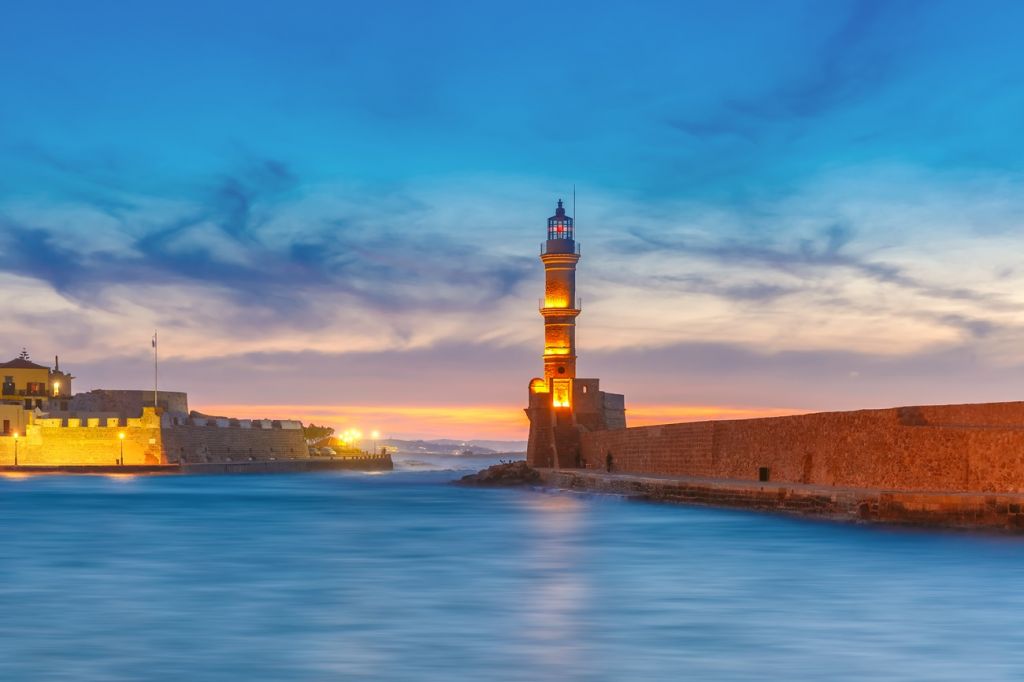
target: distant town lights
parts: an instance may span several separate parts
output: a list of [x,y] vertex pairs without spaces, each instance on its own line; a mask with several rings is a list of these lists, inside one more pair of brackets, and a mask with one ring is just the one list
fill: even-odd
[[358,429],[353,428],[343,431],[338,437],[338,441],[345,446],[353,446],[362,439],[363,435]]

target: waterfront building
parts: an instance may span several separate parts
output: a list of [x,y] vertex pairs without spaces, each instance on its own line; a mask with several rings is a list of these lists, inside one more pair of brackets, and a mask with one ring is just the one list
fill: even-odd
[[0,364],[0,377],[3,381],[0,385],[0,434],[9,434],[23,426],[26,420],[22,411],[38,409],[45,411],[68,409],[68,399],[72,394],[72,374],[60,371],[59,358],[55,358],[55,362],[53,368],[38,364],[31,360],[26,349],[22,349],[21,353],[14,359]]

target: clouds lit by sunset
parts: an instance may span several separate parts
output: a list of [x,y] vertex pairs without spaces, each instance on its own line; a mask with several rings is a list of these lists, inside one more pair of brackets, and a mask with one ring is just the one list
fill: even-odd
[[536,254],[555,201],[578,189],[579,376],[599,376],[607,390],[625,393],[631,424],[929,402],[1019,399],[1024,380],[1023,54],[1018,45],[1024,5],[992,2],[984,15],[957,2],[702,2],[626,4],[520,3],[513,8],[479,3],[134,3],[37,3],[7,7],[0,34],[0,89],[0,285],[4,306],[0,351],[13,358],[24,345],[39,361],[57,355],[79,379],[75,388],[148,386],[151,330],[159,327],[166,389],[188,390],[193,408],[255,417],[270,412],[343,426],[351,419],[396,436],[524,438],[526,382],[540,372],[542,270]]

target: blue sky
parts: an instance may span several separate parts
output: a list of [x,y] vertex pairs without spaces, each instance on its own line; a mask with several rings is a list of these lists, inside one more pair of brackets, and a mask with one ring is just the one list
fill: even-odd
[[[162,330],[169,388],[189,390],[197,407],[297,404],[337,420],[387,420],[388,405],[420,406],[468,416],[444,425],[467,435],[499,433],[473,416],[480,406],[511,411],[500,433],[514,436],[527,380],[540,369],[541,323],[533,307],[542,285],[536,250],[555,200],[577,186],[581,267],[580,370],[623,392],[639,417],[694,408],[763,411],[1018,398],[1024,372],[1021,180],[1024,155],[1024,52],[1018,46],[1024,6],[1010,2],[836,2],[491,3],[3,3],[0,15],[0,280],[8,316],[0,337],[10,356],[26,345],[38,360],[59,352],[80,378],[79,387],[146,385],[148,340],[154,325]],[[435,432],[412,417],[383,426],[404,435]]]

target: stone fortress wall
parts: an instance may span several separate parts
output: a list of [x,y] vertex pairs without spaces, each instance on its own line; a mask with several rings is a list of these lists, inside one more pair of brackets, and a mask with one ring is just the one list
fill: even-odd
[[189,418],[165,416],[163,434],[166,457],[168,462],[201,463],[259,461],[308,458],[309,453],[300,422],[289,420],[246,420],[215,418]]
[[123,465],[207,464],[309,459],[309,453],[300,422],[289,420],[245,420],[189,415],[186,394],[159,392],[160,411],[152,407],[152,392],[103,390],[82,394],[73,400],[75,410],[35,418],[28,411],[29,422],[17,439],[10,437],[0,438],[0,466],[14,466],[16,453],[19,466],[73,467],[78,466],[113,466],[118,464],[123,452]]
[[[91,391],[74,395],[68,402],[68,412],[112,413],[124,418],[139,416],[144,406],[153,406],[153,390],[128,390],[96,389]],[[158,391],[157,396],[158,406],[167,412],[174,413],[189,414],[187,394],[183,392]]]
[[769,481],[826,486],[912,491],[1024,492],[1024,402],[909,407],[738,420],[696,422],[582,432],[580,447],[583,468],[604,469],[610,452],[613,472],[639,474],[758,481],[766,472]]
[[108,466],[117,464],[122,452],[122,440],[119,434],[124,433],[123,446],[125,464],[164,464],[162,431],[159,418],[151,407],[139,417],[124,419],[112,417],[60,418],[34,418],[17,441],[10,437],[0,439],[0,465],[14,465],[16,448],[18,463],[23,466]]

